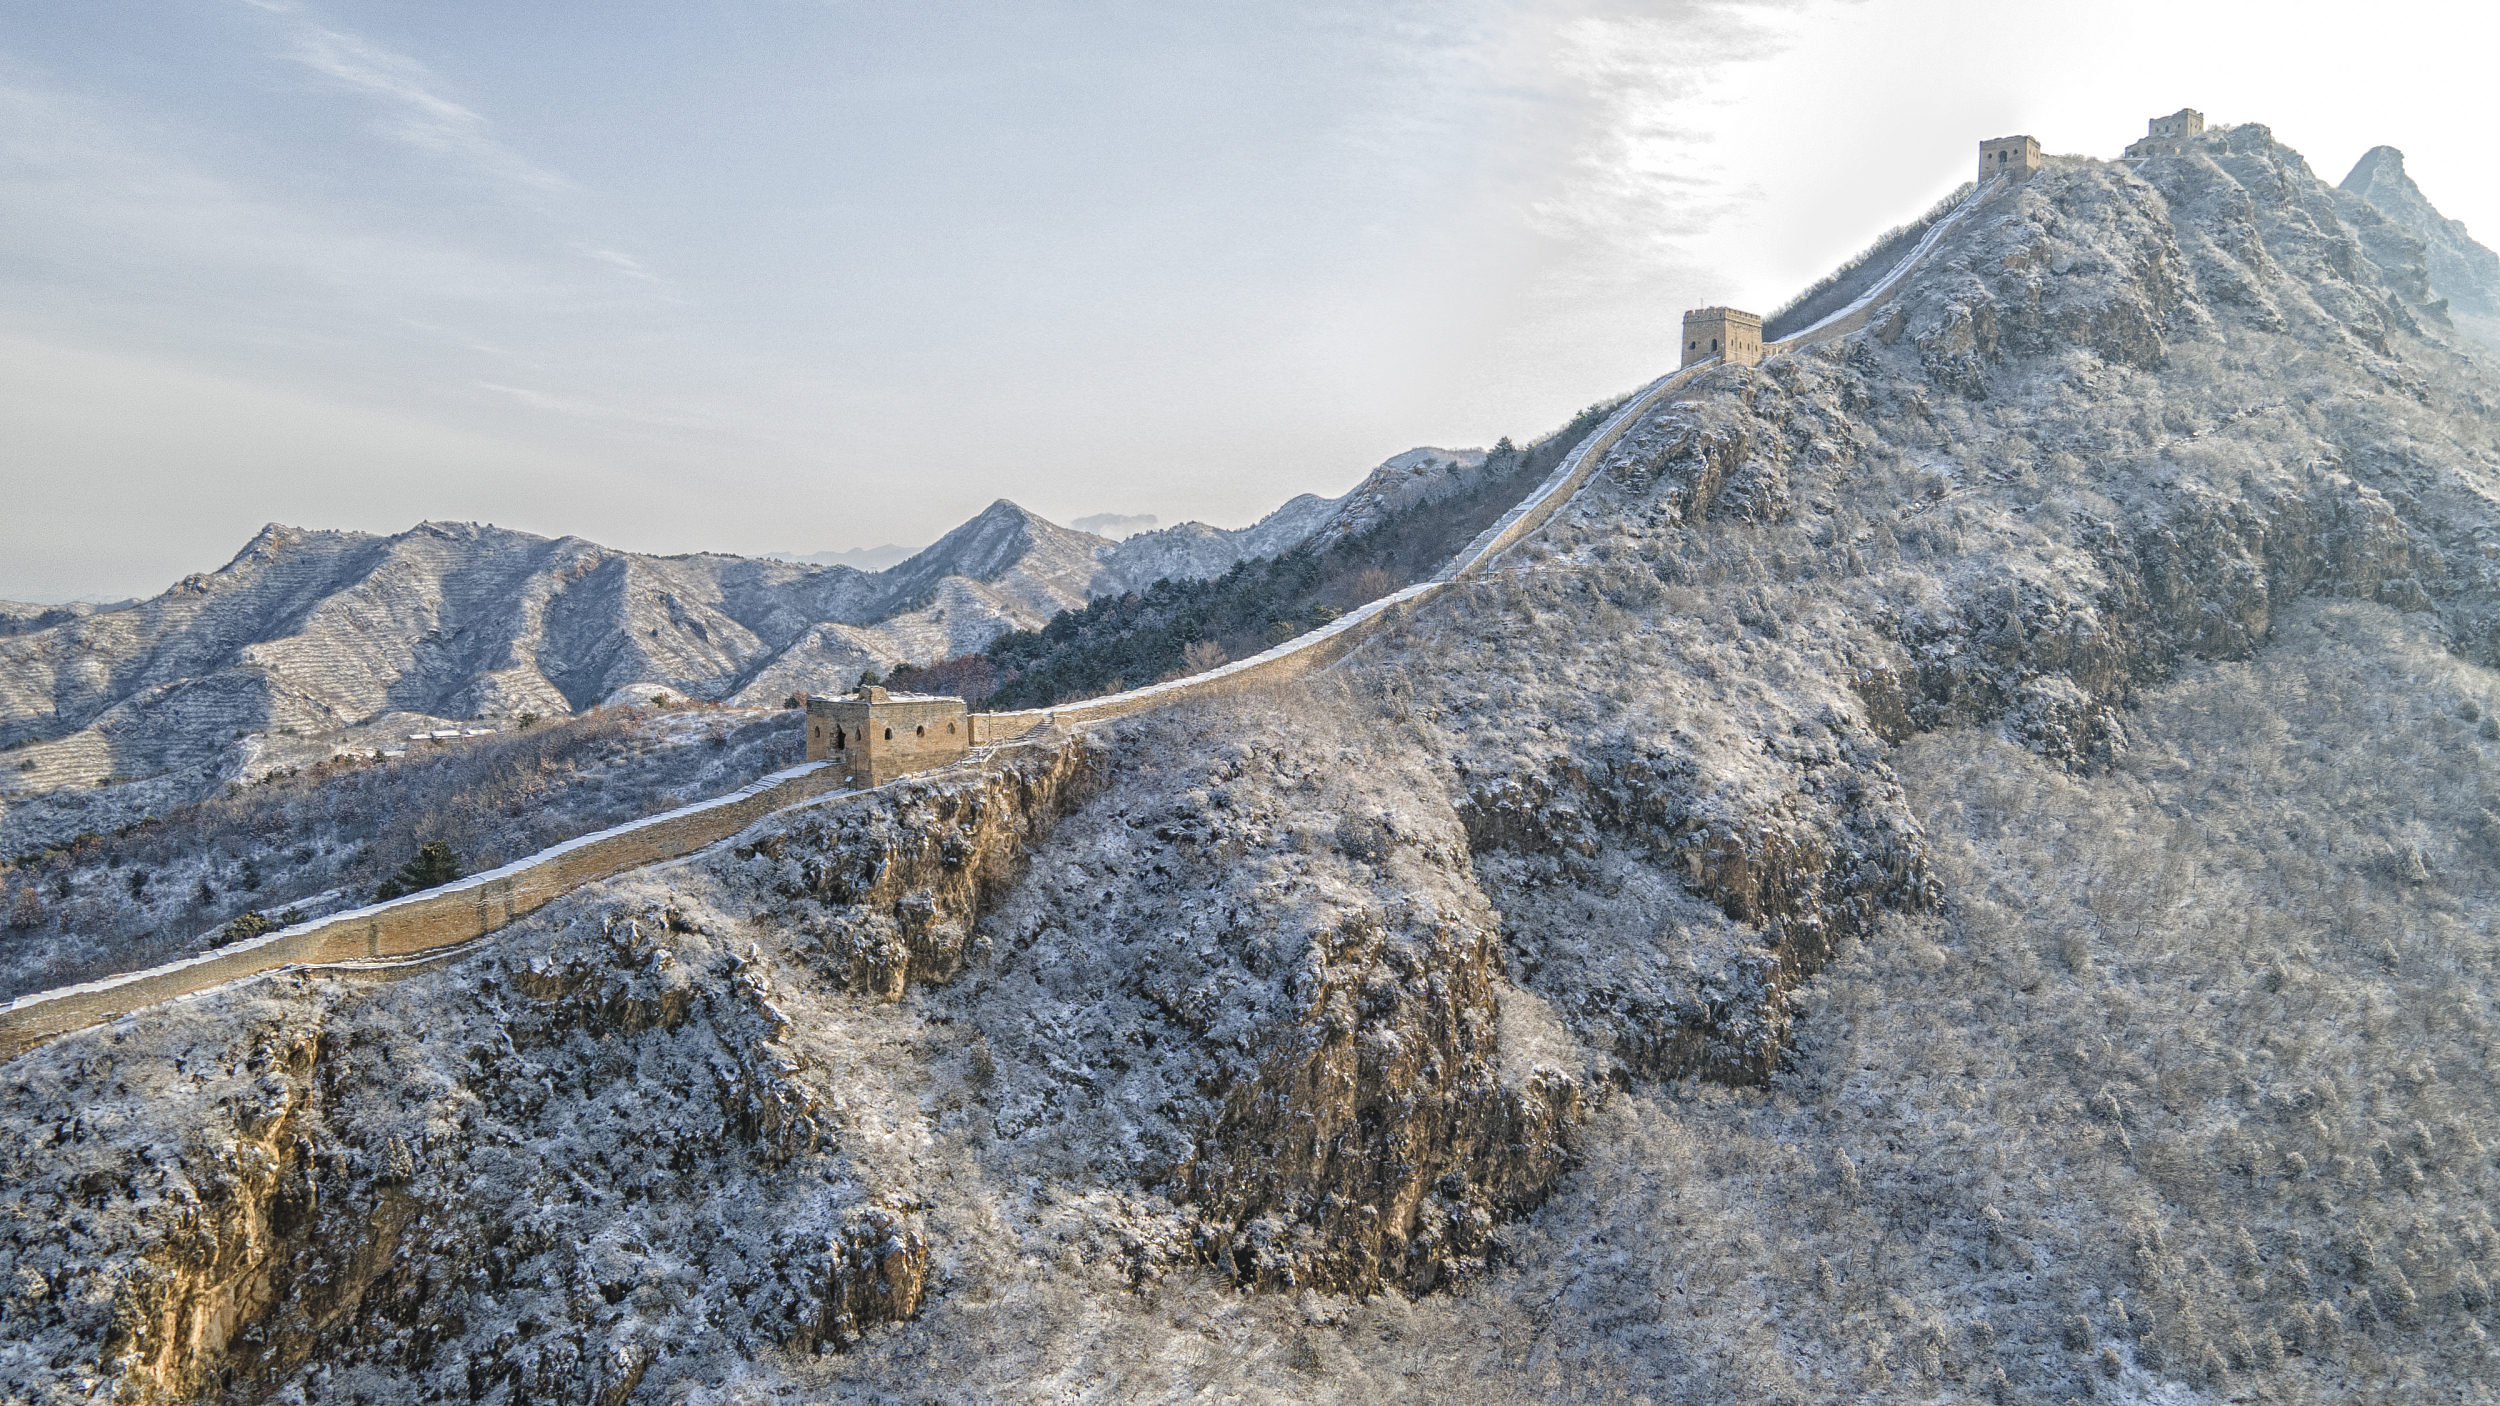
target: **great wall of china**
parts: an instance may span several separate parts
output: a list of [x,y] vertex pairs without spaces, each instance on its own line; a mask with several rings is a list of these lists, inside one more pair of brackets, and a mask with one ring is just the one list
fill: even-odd
[[[310,968],[339,972],[401,972],[456,957],[505,925],[579,888],[633,869],[686,856],[732,837],[770,814],[803,804],[854,804],[876,791],[846,788],[841,766],[814,761],[767,776],[736,792],[574,839],[495,869],[413,895],[312,920],[158,967],[18,997],[0,1008],[0,1061],[58,1036],[105,1023],[134,1010],[271,973]],[[1686,346],[1683,365],[1631,395],[1530,494],[1432,576],[1261,654],[1181,679],[1052,708],[969,716],[966,765],[1020,740],[1178,704],[1286,682],[1328,667],[1450,586],[1489,569],[1504,553],[1541,527],[1593,477],[1614,445],[1635,422],[1680,396],[1709,371],[1838,339],[1865,328],[1951,228],[2007,184],[2037,169],[2039,146],[2028,138],[2000,138],[1981,145],[1982,178],[1969,196],[1931,225],[1921,242],[1852,302],[1789,338],[1760,343],[1760,319],[1728,308],[1703,309],[1687,316],[1687,325],[1753,326],[1754,338],[1713,351]],[[1990,171],[1990,156],[2004,149],[2018,154],[2011,169]]]

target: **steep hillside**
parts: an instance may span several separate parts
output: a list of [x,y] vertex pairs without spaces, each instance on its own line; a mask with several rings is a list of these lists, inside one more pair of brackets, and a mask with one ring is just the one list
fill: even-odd
[[2492,350],[2500,353],[2500,255],[2473,240],[2463,223],[2440,215],[2405,171],[2403,153],[2392,146],[2379,146],[2365,154],[2339,186],[2342,191],[2358,196],[2423,244],[2426,270],[2433,291],[2448,301],[2450,316]]
[[2246,125],[2134,166],[2064,157],[1964,216],[1886,314],[1840,343],[1709,374],[1617,441],[1587,489],[1486,578],[1443,594],[1319,681],[1037,742],[837,809],[792,810],[719,849],[550,904],[468,960],[389,984],[280,977],[145,1011],[13,1061],[0,1095],[0,1379],[14,1400],[116,1399],[1782,1401],[2492,1401],[2500,1141],[2492,907],[2500,897],[2500,380],[2443,318],[2420,239]]

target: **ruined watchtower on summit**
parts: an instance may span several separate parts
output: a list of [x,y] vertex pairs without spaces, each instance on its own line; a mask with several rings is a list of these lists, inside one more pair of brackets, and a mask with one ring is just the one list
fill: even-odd
[[1762,360],[1762,319],[1757,315],[1730,307],[1716,306],[1687,311],[1683,316],[1684,347],[1680,366],[1689,366],[1721,356],[1730,364],[1755,365]]
[[2015,180],[2021,180],[2039,169],[2041,164],[2041,147],[2036,139],[2026,134],[1983,140],[1979,145],[1978,183],[1984,187],[1994,176],[2010,174]]
[[846,784],[863,788],[880,785],[900,776],[949,764],[964,757],[972,744],[971,723],[966,702],[958,697],[890,693],[881,687],[867,686],[844,698],[808,700],[806,711],[806,760],[835,762]]
[[2185,143],[2203,133],[2206,127],[2203,113],[2193,109],[2183,108],[2170,116],[2148,119],[2148,136],[2128,146],[2123,155],[2134,158],[2183,152]]

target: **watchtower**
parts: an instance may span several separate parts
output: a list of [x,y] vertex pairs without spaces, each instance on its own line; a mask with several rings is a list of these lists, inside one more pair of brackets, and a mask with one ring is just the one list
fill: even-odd
[[2148,119],[2148,135],[2127,147],[2124,154],[2128,157],[2142,157],[2160,154],[2177,154],[2184,150],[2184,144],[2205,131],[2205,120],[2202,112],[2184,108],[2169,116]]
[[1762,320],[1758,315],[1722,305],[1686,311],[1683,316],[1683,330],[1686,343],[1680,365],[1688,367],[1719,356],[1732,365],[1755,365],[1762,360]]
[[806,760],[835,762],[846,784],[865,788],[879,785],[900,776],[949,764],[966,756],[973,740],[967,704],[962,698],[932,695],[892,694],[882,687],[866,686],[849,697],[807,701]]
[[2027,135],[2015,135],[1984,140],[1979,145],[1979,161],[1978,182],[1983,187],[1997,175],[2011,175],[2013,179],[2020,180],[2039,169],[2041,162],[2041,147],[2036,139]]

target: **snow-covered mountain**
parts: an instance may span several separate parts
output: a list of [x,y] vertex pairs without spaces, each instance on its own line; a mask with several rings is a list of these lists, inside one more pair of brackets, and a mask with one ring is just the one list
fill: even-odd
[[1195,522],[1130,536],[1105,555],[1104,562],[1129,589],[1141,588],[1163,578],[1202,579],[1220,575],[1236,562],[1279,555],[1306,542],[1329,542],[1372,526],[1388,515],[1440,499],[1475,484],[1488,458],[1484,450],[1422,447],[1391,457],[1345,494],[1333,499],[1307,494],[1295,497],[1248,528],[1230,531]]
[[237,742],[254,733],[332,734],[379,718],[456,719],[560,715],[622,697],[673,696],[756,705],[847,686],[862,674],[979,650],[1006,630],[1035,627],[1099,594],[1143,588],[1164,577],[1201,578],[1370,521],[1383,507],[1445,491],[1484,461],[1481,452],[1422,449],[1392,458],[1341,499],[1300,495],[1245,530],[1188,523],[1115,541],[1059,526],[1002,499],[919,552],[881,571],[713,554],[658,557],[471,523],[426,523],[392,536],[268,525],[221,569],[191,576],[155,598],[121,608],[0,604],[0,745],[17,744],[0,773],[0,805],[63,787],[189,771],[201,782],[238,763]]
[[911,549],[893,544],[871,547],[811,553],[772,552],[764,553],[765,559],[817,566],[840,565],[863,571],[880,571],[897,564],[912,555]]
[[[735,843],[571,893],[458,958],[382,981],[299,971],[142,1009],[14,1060],[0,1086],[0,1400],[1621,1402],[2488,1402],[2500,1377],[2500,947],[2500,380],[2410,226],[2250,125],[2208,131],[2140,162],[2057,156],[1956,219],[1872,326],[1750,366],[1712,365],[1625,425],[1579,490],[1490,572],[1425,600],[1322,677],[1141,715],[758,824]],[[4,876],[19,941],[69,942],[64,915],[287,845],[354,842],[328,816],[398,780],[379,769],[133,833]],[[997,508],[948,548],[1006,597],[1107,560]],[[580,557],[700,624],[801,580]],[[334,609],[311,549],[284,545],[226,586],[122,615],[192,613],[203,658],[227,593]],[[654,604],[589,619],[677,651],[702,641]],[[328,550],[376,571],[450,546],[361,539]],[[515,545],[551,580],[577,547]],[[397,641],[396,601],[356,600]]]
[[2451,320],[2494,349],[2500,351],[2500,255],[2473,240],[2463,222],[2443,216],[2427,199],[2405,170],[2402,151],[2382,144],[2366,153],[2339,185],[2341,191],[2359,196],[2421,243],[2431,290],[2448,303]]
[[16,634],[47,627],[98,613],[100,607],[85,601],[50,604],[0,600],[0,635]]

